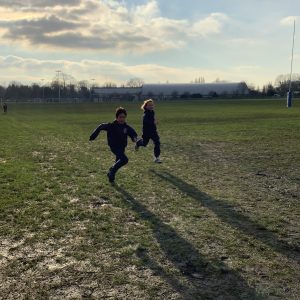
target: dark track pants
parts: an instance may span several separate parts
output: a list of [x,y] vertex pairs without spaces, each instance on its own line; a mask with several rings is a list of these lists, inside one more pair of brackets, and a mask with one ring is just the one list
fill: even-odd
[[110,172],[112,172],[114,174],[123,166],[127,164],[128,163],[128,159],[126,155],[125,154],[125,149],[123,149],[115,148],[111,147],[111,151],[113,152],[116,157],[116,160],[114,165],[110,168]]
[[143,134],[141,139],[137,142],[137,144],[140,148],[140,146],[146,147],[151,139],[153,141],[154,145],[154,155],[155,157],[159,157],[160,155],[160,140],[159,136],[157,132],[150,134]]

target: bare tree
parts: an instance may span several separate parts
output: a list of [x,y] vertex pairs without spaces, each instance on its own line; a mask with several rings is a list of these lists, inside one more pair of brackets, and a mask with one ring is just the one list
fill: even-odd
[[88,87],[88,81],[84,80],[80,81],[79,81],[77,85],[78,87],[78,91],[79,97],[85,99],[89,99],[90,97],[90,91]]
[[117,84],[113,82],[105,82],[103,85],[103,87],[108,88],[113,88],[117,87]]
[[6,90],[6,88],[2,86],[0,86],[0,98],[3,98],[5,94]]
[[[290,80],[290,75],[288,74],[283,74],[285,75],[280,75],[276,77],[275,82],[275,86],[279,86],[283,83],[291,81]],[[300,79],[300,74],[293,74],[292,77],[292,81],[299,81]]]
[[225,80],[221,80],[220,78],[216,78],[215,81],[212,82],[217,83],[226,83],[229,81]]
[[142,87],[144,83],[144,80],[140,78],[136,77],[134,78],[132,78],[127,81],[126,86],[129,87]]
[[[290,76],[289,74],[285,74],[283,75],[279,75],[275,80],[274,87],[275,85],[276,91],[277,93],[283,96],[284,95],[289,91],[290,81]],[[295,91],[300,91],[300,74],[293,74],[292,79],[292,90]]]
[[205,82],[205,78],[203,77],[199,77],[195,78],[195,79],[191,81],[191,83],[202,84],[206,83]]

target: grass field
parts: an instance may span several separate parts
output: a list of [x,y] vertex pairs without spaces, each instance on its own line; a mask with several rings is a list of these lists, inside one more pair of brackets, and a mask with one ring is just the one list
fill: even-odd
[[[92,143],[87,142],[91,131],[101,122],[112,121],[116,104],[37,105],[29,104],[10,105],[8,115],[0,114],[0,299],[275,299],[300,299],[300,102],[296,101],[293,108],[287,109],[282,100],[244,101],[197,101],[157,103],[156,108],[162,145],[163,164],[155,165],[152,160],[153,144],[136,152],[133,143],[129,142],[127,150],[130,163],[118,172],[115,186],[109,185],[106,174],[115,157],[108,151],[104,132]],[[126,103],[128,123],[141,132],[141,113],[137,103]]]

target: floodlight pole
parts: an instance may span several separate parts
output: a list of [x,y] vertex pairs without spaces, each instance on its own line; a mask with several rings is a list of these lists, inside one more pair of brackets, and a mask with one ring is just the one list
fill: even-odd
[[90,100],[94,99],[93,98],[93,94],[95,85],[95,81],[96,79],[95,78],[91,78],[92,84],[90,90]]
[[58,75],[58,90],[59,102],[60,104],[60,80],[59,82],[60,77],[59,79],[61,71],[59,70],[56,71],[56,72]]
[[44,78],[41,79],[42,83],[43,97],[43,101],[44,99]]
[[290,73],[289,90],[287,94],[287,106],[289,109],[292,105],[292,89],[291,91],[292,85],[292,78],[293,66],[294,50],[295,33],[295,19],[294,21],[293,37],[292,48],[291,65]]

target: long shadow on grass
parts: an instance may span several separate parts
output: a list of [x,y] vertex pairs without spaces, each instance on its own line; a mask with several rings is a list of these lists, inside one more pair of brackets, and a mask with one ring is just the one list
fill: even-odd
[[153,174],[173,185],[187,195],[192,198],[200,202],[204,206],[208,208],[216,214],[222,221],[243,232],[248,235],[260,240],[267,245],[271,247],[276,251],[281,253],[286,256],[299,262],[299,246],[295,245],[291,245],[279,240],[275,234],[269,231],[263,226],[256,223],[248,217],[236,211],[234,206],[223,201],[213,198],[207,194],[198,190],[199,189],[166,171],[160,172],[150,170]]
[[147,249],[137,249],[137,255],[149,269],[150,268],[165,281],[186,300],[195,299],[215,299],[219,297],[223,299],[241,299],[241,294],[243,299],[260,299],[253,288],[249,287],[246,281],[235,271],[229,269],[220,261],[215,260],[211,261],[202,256],[196,248],[189,242],[184,239],[170,226],[164,223],[145,206],[138,201],[129,193],[120,186],[115,185],[115,188],[131,209],[138,213],[139,217],[148,222],[159,245],[164,254],[170,263],[175,266],[179,273],[173,272],[162,267],[148,254]]

